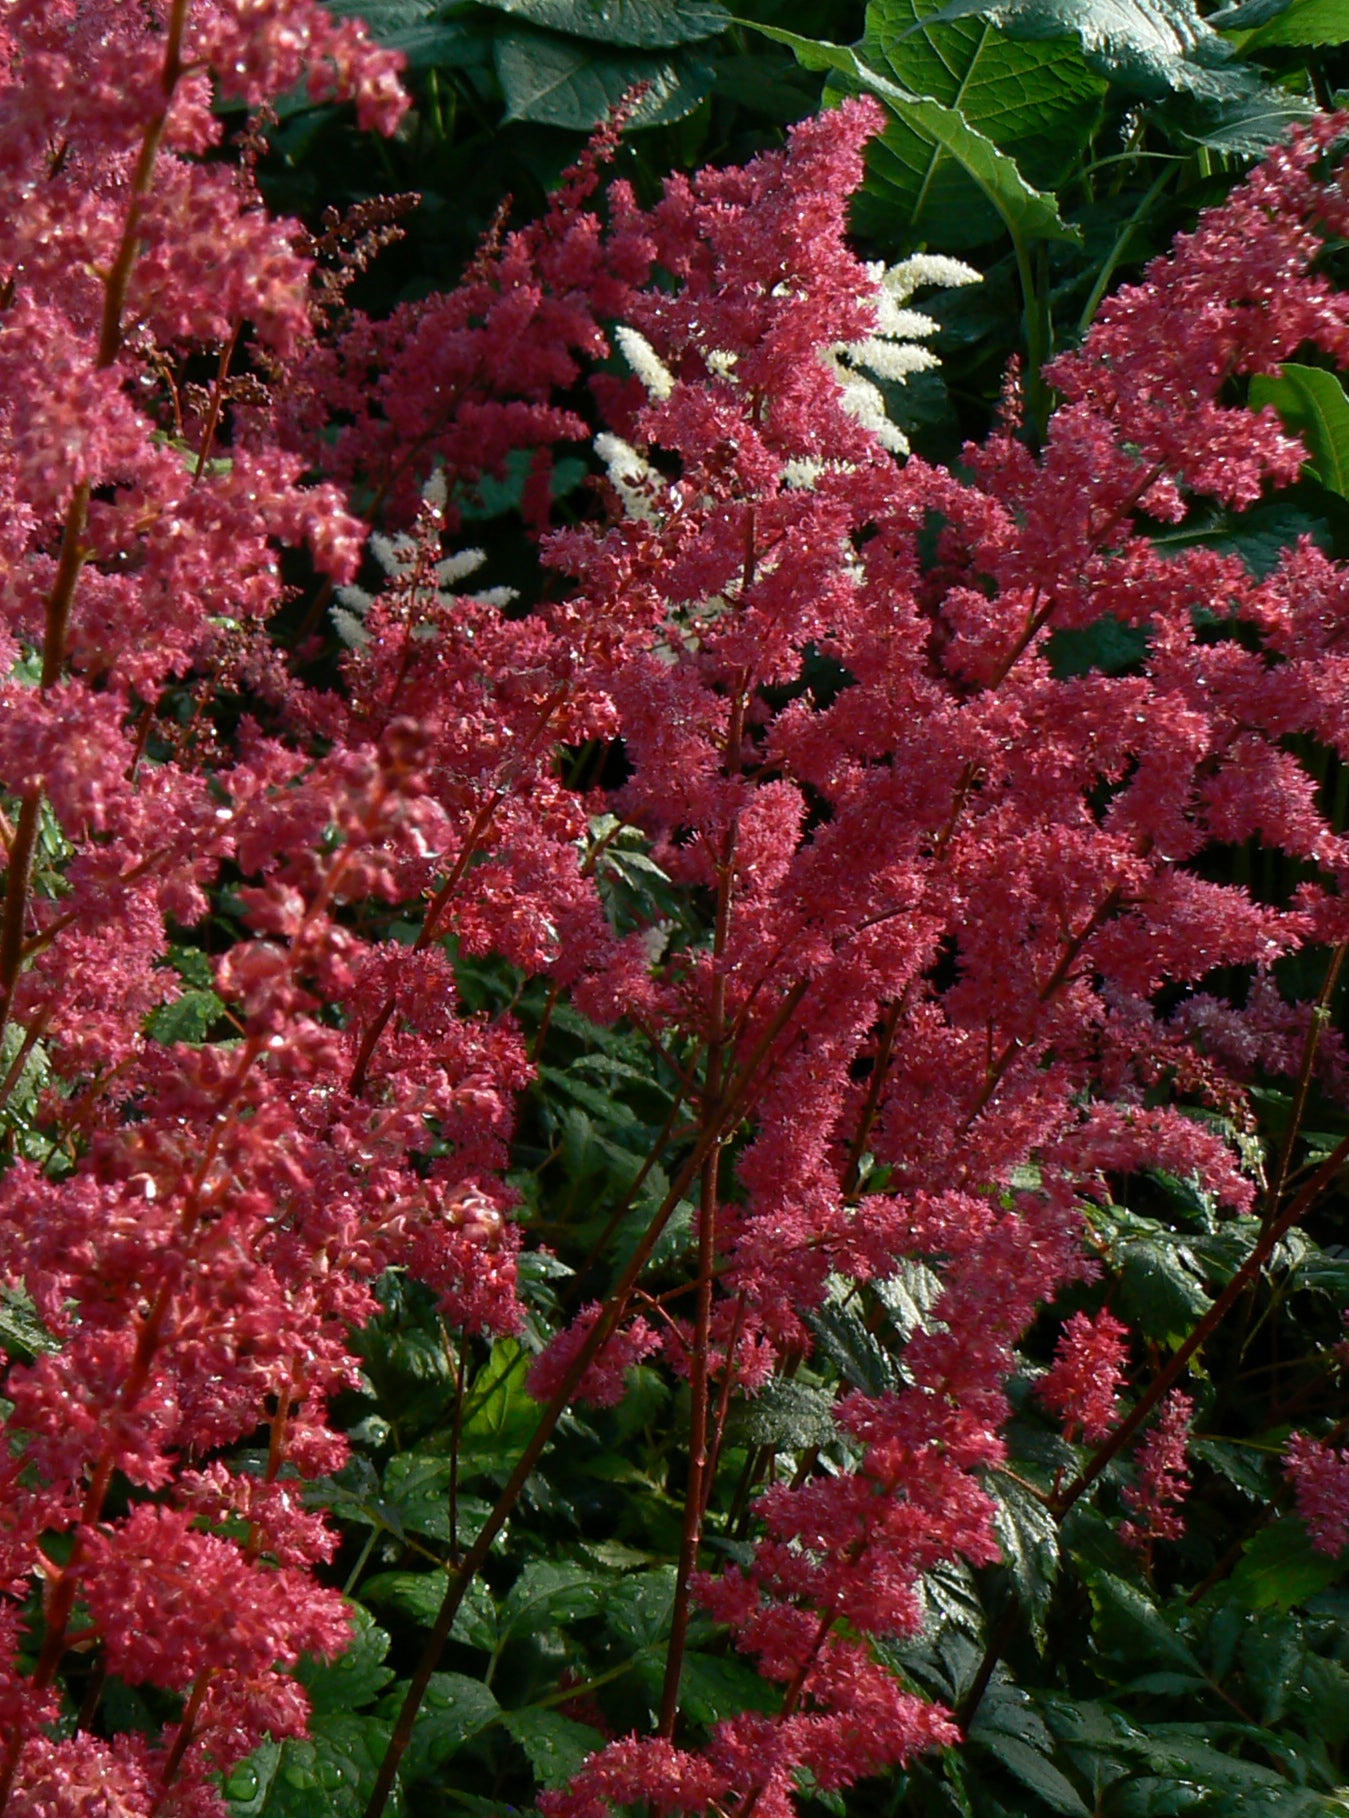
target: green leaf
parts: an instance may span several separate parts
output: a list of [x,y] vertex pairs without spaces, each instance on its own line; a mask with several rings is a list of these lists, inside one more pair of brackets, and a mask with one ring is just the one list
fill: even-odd
[[635,1650],[653,1647],[663,1638],[668,1628],[674,1601],[677,1574],[674,1566],[661,1566],[628,1577],[619,1582],[606,1600],[605,1613],[607,1624],[613,1633]]
[[[432,1674],[401,1771],[405,1781],[411,1782],[425,1777],[449,1759],[464,1743],[497,1720],[501,1712],[492,1690],[480,1680],[456,1673]],[[407,1686],[401,1681],[385,1703],[392,1713],[401,1708]]]
[[1259,1720],[1268,1726],[1278,1723],[1287,1709],[1293,1689],[1302,1684],[1305,1652],[1302,1624],[1286,1612],[1270,1609],[1253,1616],[1241,1640],[1240,1661],[1248,1684],[1257,1695]]
[[985,1748],[1023,1785],[1033,1792],[1054,1811],[1090,1818],[1090,1809],[1067,1778],[1046,1756],[1016,1737],[1004,1734],[980,1732],[980,1740]]
[[443,1457],[410,1452],[397,1454],[389,1463],[384,1476],[384,1500],[396,1513],[404,1529],[443,1540],[450,1539],[448,1493],[453,1474],[452,1462]]
[[1292,4],[1254,31],[1242,46],[1245,52],[1276,46],[1306,46],[1339,45],[1349,40],[1349,0],[1294,0]]
[[[738,1658],[689,1651],[683,1659],[680,1682],[680,1707],[693,1721],[710,1726],[745,1710],[774,1711],[780,1707],[781,1693]],[[656,1697],[665,1672],[665,1650],[652,1649],[638,1659],[637,1669],[651,1696]]]
[[714,36],[727,28],[731,16],[712,0],[480,0],[484,4],[540,27],[612,45],[648,49],[668,48]]
[[173,945],[168,950],[169,964],[188,985],[204,989],[212,985],[214,978],[214,967],[209,955],[198,948]]
[[[1096,129],[1107,84],[1087,63],[1076,40],[1068,36],[1045,44],[1013,40],[985,18],[941,19],[938,0],[872,0],[860,53],[866,64],[884,71],[905,88],[958,111],[965,122],[1014,158],[1030,157],[1038,166],[1062,171]],[[911,209],[914,226],[930,223],[943,244],[975,244],[981,235],[976,225],[965,231],[965,215],[980,208],[978,192],[941,146],[932,143],[926,150],[926,172]],[[897,128],[889,133],[870,188],[884,206],[894,206],[891,180],[880,178],[903,135]]]
[[732,1409],[726,1433],[727,1443],[793,1449],[824,1446],[837,1437],[838,1430],[833,1415],[833,1396],[828,1390],[785,1377],[768,1381],[757,1395],[738,1401]]
[[636,85],[643,84],[647,90],[631,115],[631,126],[645,127],[677,121],[694,110],[711,89],[714,71],[710,61],[686,50],[665,57],[633,51],[599,49],[586,41],[515,25],[499,33],[494,46],[494,65],[506,103],[506,118],[587,132],[603,122]]
[[1253,1447],[1232,1442],[1190,1438],[1189,1449],[1192,1456],[1208,1464],[1251,1500],[1263,1505],[1268,1501],[1272,1490],[1269,1455]]
[[1349,400],[1334,373],[1289,362],[1281,367],[1281,378],[1259,374],[1250,381],[1250,401],[1252,408],[1274,407],[1287,429],[1301,438],[1308,454],[1308,467],[1315,477],[1332,492],[1349,499]]
[[1160,1610],[1141,1590],[1107,1571],[1092,1568],[1085,1575],[1094,1611],[1094,1628],[1103,1655],[1125,1664],[1137,1663],[1152,1669],[1165,1662],[1184,1671],[1197,1684],[1206,1679],[1201,1665],[1185,1641],[1173,1631]]
[[[426,1572],[391,1571],[374,1575],[362,1583],[361,1595],[367,1601],[393,1609],[428,1629],[435,1624],[448,1587],[449,1575],[444,1568]],[[497,1647],[499,1639],[494,1602],[490,1592],[479,1578],[470,1583],[457,1611],[451,1633],[454,1640],[490,1653]]]
[[403,53],[412,69],[465,67],[490,61],[494,22],[470,18],[445,17],[441,0],[329,0],[328,10],[340,16],[361,18],[380,45]]
[[999,1542],[1019,1600],[1029,1614],[1038,1639],[1043,1642],[1043,1624],[1058,1573],[1060,1554],[1057,1522],[1041,1500],[1017,1482],[996,1471],[990,1474],[988,1486],[996,1502],[995,1525]]
[[[309,1739],[266,1743],[231,1771],[223,1790],[236,1818],[362,1818],[391,1734],[391,1722],[375,1716],[327,1714],[312,1718]],[[392,1815],[402,1811],[401,1795],[396,1794],[388,1809]]]
[[1304,1670],[1304,1695],[1314,1731],[1332,1745],[1340,1746],[1349,1740],[1349,1669],[1337,1661],[1313,1655],[1306,1659]]
[[501,1635],[503,1640],[511,1636],[555,1627],[599,1613],[603,1603],[607,1582],[581,1566],[536,1559],[526,1564],[504,1600],[501,1609]]
[[1177,114],[1176,123],[1186,139],[1195,145],[1240,156],[1261,156],[1293,125],[1312,119],[1317,111],[1310,101],[1277,88],[1264,86],[1217,104],[1208,104],[1194,110],[1194,118],[1186,118],[1184,112]]
[[1124,624],[1112,616],[1104,615],[1088,626],[1057,630],[1051,635],[1048,654],[1056,679],[1068,679],[1094,672],[1110,675],[1125,672],[1141,662],[1147,655],[1148,633],[1144,628]]
[[899,1381],[893,1360],[859,1315],[850,1307],[832,1304],[806,1315],[825,1355],[841,1372],[852,1386],[872,1395],[884,1394],[898,1387]]
[[1288,1610],[1307,1601],[1333,1583],[1340,1571],[1336,1560],[1315,1550],[1303,1522],[1290,1516],[1261,1529],[1249,1543],[1231,1578],[1232,1593],[1254,1610],[1275,1609]]
[[928,1265],[914,1259],[902,1259],[895,1275],[875,1281],[874,1287],[899,1335],[906,1340],[923,1327],[941,1297],[944,1285],[938,1273]]
[[970,178],[997,212],[1012,235],[1020,239],[1078,239],[1077,230],[1064,225],[1053,198],[1027,184],[1013,159],[967,122],[960,110],[913,92],[870,67],[851,49],[756,23],[753,28],[788,46],[807,69],[836,72],[852,86],[878,96],[894,118],[881,143],[885,156],[872,159],[875,178],[894,191],[894,203],[907,221],[929,192],[935,152],[947,157]]
[[539,1782],[548,1789],[565,1786],[581,1768],[588,1756],[605,1745],[605,1737],[593,1727],[571,1719],[555,1711],[525,1708],[502,1714],[502,1725],[524,1750]]
[[210,1028],[224,1012],[225,1005],[212,989],[195,989],[185,992],[173,1001],[160,1006],[150,1015],[145,1030],[152,1040],[164,1045],[182,1043],[196,1046],[204,1042]]
[[1151,1339],[1176,1343],[1184,1339],[1211,1303],[1191,1263],[1188,1250],[1182,1245],[1145,1239],[1126,1243],[1120,1257],[1120,1281],[1122,1312]]
[[331,1663],[304,1658],[296,1669],[295,1677],[307,1688],[314,1713],[350,1713],[373,1701],[394,1677],[394,1671],[383,1664],[390,1644],[389,1635],[377,1626],[369,1612],[357,1604],[350,1604],[355,1626],[352,1645]]
[[532,1358],[515,1339],[498,1340],[465,1397],[467,1413],[460,1432],[460,1458],[465,1472],[507,1469],[513,1465],[537,1426],[539,1407],[529,1395],[524,1384]]
[[[1143,1758],[1151,1768],[1203,1786],[1210,1798],[1214,1792],[1229,1791],[1245,1795],[1268,1787],[1286,1791],[1289,1783],[1278,1772],[1216,1747],[1218,1725],[1210,1724],[1154,1723],[1133,1742],[1132,1750]],[[1249,1726],[1234,1726],[1239,1734],[1250,1734]]]
[[[533,451],[529,449],[513,449],[506,457],[504,473],[499,477],[489,474],[482,475],[471,489],[464,488],[455,498],[461,517],[466,521],[481,521],[519,510],[533,464]],[[563,498],[582,483],[589,471],[587,464],[577,458],[565,457],[556,462],[552,472],[550,488],[553,499]]]
[[59,1344],[45,1328],[28,1293],[23,1287],[0,1285],[0,1348],[14,1359],[32,1363],[38,1355],[59,1349]]
[[1140,96],[1158,99],[1175,92],[1215,101],[1234,99],[1261,87],[1260,74],[1240,63],[1231,46],[1203,18],[1191,0],[1007,0],[987,10],[1011,35],[1039,39],[1076,35],[1086,60],[1113,83]]

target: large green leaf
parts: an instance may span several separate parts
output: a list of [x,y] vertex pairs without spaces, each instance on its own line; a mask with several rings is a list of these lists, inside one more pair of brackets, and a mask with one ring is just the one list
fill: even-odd
[[822,1352],[852,1386],[870,1395],[882,1395],[897,1388],[900,1380],[892,1357],[851,1306],[828,1303],[817,1312],[806,1315],[817,1336]]
[[203,1043],[210,1028],[224,1012],[225,1006],[213,990],[207,989],[185,991],[172,1001],[159,1006],[148,1019],[145,1030],[151,1039],[163,1045],[183,1044],[196,1046]]
[[669,48],[718,34],[730,23],[729,15],[712,0],[481,0],[481,3],[539,26],[612,45],[648,49]]
[[0,1284],[0,1349],[16,1360],[31,1362],[40,1354],[58,1349],[58,1341],[46,1330],[26,1289]]
[[[1204,20],[1191,0],[1004,0],[987,10],[1011,35],[1044,40],[1075,34],[1089,63],[1113,82],[1134,93],[1155,99],[1178,92],[1216,101],[1234,98],[1261,86],[1259,73],[1238,61],[1232,46]],[[963,10],[980,11],[980,5],[964,7],[964,0],[956,0]]]
[[511,1467],[536,1429],[539,1407],[529,1396],[525,1384],[531,1357],[515,1339],[502,1339],[494,1345],[491,1356],[470,1385],[460,1437],[460,1468],[467,1474]]
[[622,1579],[607,1599],[605,1613],[607,1624],[613,1633],[634,1649],[653,1647],[664,1635],[669,1625],[674,1602],[677,1575],[674,1567],[663,1565]]
[[1338,45],[1349,40],[1349,0],[1294,0],[1292,4],[1255,30],[1245,43],[1244,50],[1262,49],[1271,46],[1305,46]]
[[440,0],[329,0],[328,10],[339,15],[359,17],[380,44],[403,53],[412,68],[451,68],[489,61],[494,22],[482,18],[445,16],[452,10],[440,4]]
[[[1030,156],[1037,167],[1060,171],[1077,156],[1097,123],[1108,84],[1088,64],[1076,39],[1068,36],[1044,43],[1011,39],[986,17],[941,18],[938,0],[871,0],[861,54],[866,64],[883,69],[906,88],[959,111],[966,122],[1019,160]],[[929,175],[914,211],[916,217],[933,217],[932,201],[944,198],[954,175],[948,155],[935,144],[927,150]],[[943,245],[949,241],[954,218],[947,212],[940,217]]]
[[1053,197],[1033,188],[1022,175],[1016,163],[985,134],[969,124],[960,109],[916,93],[871,67],[853,49],[766,26],[754,28],[789,47],[806,69],[838,73],[849,87],[872,93],[885,105],[893,120],[873,158],[873,177],[894,191],[894,206],[910,222],[920,207],[930,214],[935,206],[933,174],[944,158],[970,179],[1013,235],[1021,240],[1077,238],[1076,230],[1063,223]]
[[791,1449],[825,1446],[838,1436],[833,1413],[833,1393],[823,1388],[785,1378],[770,1380],[758,1394],[734,1403],[726,1431],[729,1443]]
[[1300,436],[1307,450],[1311,474],[1331,491],[1349,499],[1349,399],[1336,375],[1324,370],[1288,362],[1281,367],[1281,377],[1258,375],[1250,382],[1250,402],[1254,408],[1273,406],[1289,431]]
[[712,62],[685,49],[666,56],[629,49],[608,50],[584,39],[513,24],[496,37],[493,60],[507,107],[506,118],[584,131],[597,127],[640,84],[645,92],[632,113],[631,124],[644,127],[673,122],[690,113],[710,91],[714,74]]
[[[680,1707],[691,1720],[710,1726],[746,1710],[770,1711],[780,1709],[781,1691],[757,1674],[748,1664],[737,1658],[690,1651],[683,1658],[680,1682]],[[633,1662],[638,1678],[653,1703],[657,1702],[665,1672],[665,1649],[648,1649]]]
[[1179,1344],[1211,1304],[1195,1266],[1189,1247],[1182,1243],[1142,1239],[1124,1244],[1119,1256],[1122,1306],[1127,1317],[1139,1326],[1149,1339]]
[[1208,149],[1244,156],[1262,156],[1291,126],[1312,118],[1316,110],[1313,103],[1279,88],[1263,85],[1216,105],[1198,105],[1175,115],[1175,123],[1190,142]]

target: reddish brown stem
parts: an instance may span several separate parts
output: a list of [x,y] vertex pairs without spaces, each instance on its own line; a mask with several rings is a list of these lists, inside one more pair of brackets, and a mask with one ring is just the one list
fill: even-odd
[[712,1147],[739,1123],[772,1050],[809,990],[809,981],[799,981],[784,998],[768,1029],[675,1177],[602,1312],[551,1398],[491,1513],[450,1580],[437,1618],[413,1675],[366,1809],[365,1818],[382,1818],[420,1708],[465,1594],[489,1555],[492,1544],[508,1520],[524,1486],[546,1448],[581,1379],[623,1319],[639,1281],[672,1214],[700,1172]]

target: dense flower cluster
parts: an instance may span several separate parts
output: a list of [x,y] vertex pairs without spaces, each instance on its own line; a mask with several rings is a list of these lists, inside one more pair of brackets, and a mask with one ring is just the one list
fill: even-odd
[[1123,1383],[1128,1352],[1126,1326],[1105,1310],[1093,1320],[1083,1312],[1075,1313],[1066,1323],[1056,1349],[1053,1365],[1038,1384],[1038,1395],[1045,1405],[1063,1417],[1065,1436],[1070,1440],[1079,1435],[1090,1444],[1105,1438],[1118,1418],[1117,1395]]
[[1305,1433],[1295,1433],[1290,1438],[1285,1455],[1288,1472],[1295,1489],[1298,1512],[1305,1524],[1317,1549],[1332,1556],[1337,1555],[1349,1544],[1349,1459],[1344,1450],[1315,1440]]
[[[357,1376],[348,1338],[393,1266],[428,1282],[457,1328],[518,1330],[508,1142],[531,1062],[515,1023],[467,1008],[451,955],[496,954],[600,1021],[631,1017],[685,1056],[691,1149],[671,1192],[696,1202],[697,1281],[659,1328],[624,1299],[587,1307],[534,1366],[535,1393],[614,1401],[633,1362],[657,1355],[688,1379],[694,1438],[674,1624],[697,1597],[781,1693],[780,1709],[724,1719],[701,1752],[678,1744],[679,1650],[673,1645],[658,1735],[615,1740],[545,1809],[582,1818],[640,1799],[653,1811],[791,1813],[803,1772],[828,1793],[958,1736],[949,1714],[905,1692],[873,1644],[916,1629],[930,1567],[998,1557],[986,1471],[1000,1462],[1015,1351],[1046,1301],[1093,1272],[1081,1218],[1114,1175],[1161,1167],[1243,1210],[1253,1190],[1239,1154],[1183,1103],[1243,1116],[1242,1072],[1291,1036],[1269,967],[1300,944],[1344,939],[1348,858],[1289,742],[1306,733],[1349,760],[1345,575],[1309,544],[1264,578],[1201,545],[1163,554],[1148,529],[1209,498],[1238,507],[1299,470],[1301,448],[1227,398],[1232,377],[1270,369],[1306,341],[1349,358],[1349,302],[1308,272],[1324,233],[1349,229],[1349,195],[1316,177],[1317,140],[1287,149],[1131,292],[1051,375],[1064,400],[1037,455],[1007,425],[955,475],[901,453],[882,389],[924,363],[909,293],[962,267],[868,267],[845,244],[845,210],[880,112],[861,102],[798,126],[784,152],[671,182],[649,210],[621,183],[592,211],[602,145],[572,173],[543,223],[489,243],[458,291],[315,339],[309,244],[221,157],[213,92],[258,106],[305,74],[387,128],[402,106],[391,61],[307,0],[18,1],[0,22],[0,499],[0,784],[11,807],[0,966],[7,1095],[40,1045],[52,1074],[36,1145],[0,1181],[0,1277],[30,1295],[50,1346],[9,1364],[0,1490],[0,1809],[158,1814],[216,1814],[220,1772],[306,1721],[294,1661],[342,1649],[345,1607],[315,1576],[334,1540],[299,1490],[346,1458],[328,1403]],[[891,1390],[844,1393],[834,1411],[857,1468],[766,1489],[752,1555],[717,1577],[699,1570],[718,1405],[805,1358],[822,1308],[913,1263],[939,1272]],[[583,366],[620,350],[635,376],[595,373],[597,510],[543,540],[547,597],[518,610],[454,541],[457,495],[521,448],[537,451],[526,505],[545,524],[550,446],[591,432],[573,403]],[[597,809],[637,832],[671,884],[713,905],[708,939],[610,926],[588,854]],[[283,598],[280,551],[304,548],[332,586],[342,685],[302,686],[265,628]],[[1040,1394],[1089,1440],[1110,1426],[1126,1351],[1121,1328],[1076,1318]],[[177,1695],[179,1713],[159,1737],[81,1728],[61,1676],[76,1640],[122,1680]],[[1305,862],[1314,880],[1280,910],[1189,865],[1209,843],[1258,839]],[[1144,1451],[1135,1507],[1149,1538],[1172,1533],[1190,1405],[1175,1394]],[[1109,617],[1147,633],[1132,674],[1062,676],[1050,640]],[[163,1039],[192,964],[211,968],[214,1039]],[[556,752],[622,744],[624,780],[607,793],[571,787]],[[1250,967],[1264,980],[1239,1013],[1199,989],[1217,967]],[[356,479],[377,502],[375,534],[343,502]],[[184,382],[203,350],[218,362],[213,388]],[[256,709],[236,722],[208,705],[229,691]],[[1291,1468],[1324,1486],[1305,1445]]]
[[1159,1419],[1137,1450],[1137,1481],[1122,1492],[1134,1518],[1123,1522],[1120,1535],[1132,1546],[1147,1550],[1157,1539],[1177,1539],[1184,1532],[1184,1521],[1179,1511],[1189,1491],[1188,1435],[1195,1408],[1191,1397],[1175,1391],[1167,1399]]

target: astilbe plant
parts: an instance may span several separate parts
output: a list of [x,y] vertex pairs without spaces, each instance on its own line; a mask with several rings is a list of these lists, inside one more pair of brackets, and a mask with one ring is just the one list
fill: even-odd
[[[985,1471],[1000,1462],[1016,1348],[1046,1302],[1094,1271],[1083,1215],[1114,1175],[1162,1167],[1244,1210],[1255,1190],[1239,1154],[1183,1103],[1241,1119],[1253,1062],[1296,1073],[1307,1023],[1259,988],[1241,1011],[1197,989],[1211,973],[1346,939],[1345,851],[1288,741],[1306,734],[1348,759],[1345,576],[1309,544],[1259,580],[1235,556],[1160,550],[1148,531],[1210,499],[1239,508],[1298,472],[1302,449],[1227,393],[1308,343],[1349,355],[1349,305],[1309,269],[1349,202],[1316,168],[1331,128],[1279,153],[1050,372],[1063,400],[1037,453],[1009,421],[953,475],[900,452],[857,368],[901,378],[910,286],[852,255],[843,228],[875,110],[846,105],[746,168],[673,179],[651,210],[616,183],[600,220],[592,155],[539,226],[488,244],[460,291],[313,341],[308,243],[221,160],[212,93],[260,106],[304,72],[389,127],[402,104],[388,59],[307,4],[50,5],[6,11],[0,341],[6,647],[0,773],[12,810],[0,967],[12,1092],[40,1044],[53,1073],[41,1133],[0,1185],[0,1269],[32,1297],[51,1349],[9,1367],[0,1552],[0,1806],[21,1813],[218,1811],[218,1776],[268,1736],[302,1733],[306,1698],[287,1667],[345,1645],[347,1609],[321,1578],[336,1535],[298,1492],[346,1456],[328,1402],[356,1377],[347,1332],[371,1316],[382,1271],[410,1270],[466,1332],[517,1328],[508,1140],[532,1061],[515,1026],[465,1009],[451,955],[496,954],[600,1022],[628,1018],[680,1059],[685,1120],[665,1196],[617,1282],[534,1365],[540,1427],[456,1573],[371,1804],[382,1805],[454,1610],[569,1402],[617,1397],[633,1361],[657,1354],[690,1385],[690,1464],[668,1664],[655,1732],[604,1747],[547,1810],[790,1813],[801,1778],[829,1792],[960,1734],[950,1715],[902,1688],[880,1648],[922,1622],[921,1577],[940,1561],[998,1556]],[[729,1405],[809,1354],[813,1312],[912,1261],[937,1271],[941,1294],[908,1338],[895,1388],[836,1402],[855,1468],[766,1489],[747,1562],[712,1576],[701,1542]],[[635,375],[597,374],[603,509],[542,542],[549,597],[528,611],[463,586],[477,559],[453,548],[456,492],[523,446],[540,449],[531,509],[543,521],[548,446],[586,427],[556,396],[614,345]],[[1042,1394],[1072,1430],[1119,1450],[1177,1378],[1184,1354],[1119,1418],[1124,1335],[1104,1318],[1070,1327]],[[708,909],[705,939],[652,925],[616,936],[603,913],[590,820],[601,809],[641,833],[669,880]],[[696,1602],[781,1693],[690,1746],[680,1725],[682,1660]],[[302,687],[266,634],[283,597],[278,551],[305,545],[338,594],[342,686]],[[229,1038],[186,1044],[146,1038],[147,1017],[181,988],[168,953],[228,887],[229,924],[209,942]],[[1203,879],[1192,862],[1209,844],[1258,837],[1314,876],[1283,909]],[[175,1696],[162,1735],[109,1731],[67,1661],[93,1649],[101,1672]],[[1049,640],[1109,617],[1148,633],[1135,674],[1057,675]],[[655,1320],[636,1292],[661,1231],[686,1196],[694,1205],[696,1275]],[[1136,1505],[1151,1538],[1174,1522],[1186,1400],[1172,1397]],[[1338,1453],[1291,1448],[1301,1494],[1338,1533]],[[622,743],[623,781],[588,794],[567,783],[557,752]],[[381,514],[378,591],[353,589],[366,529],[319,463]],[[189,396],[179,380],[201,351],[217,354],[214,383]],[[256,711],[233,725],[211,700],[242,693]]]

